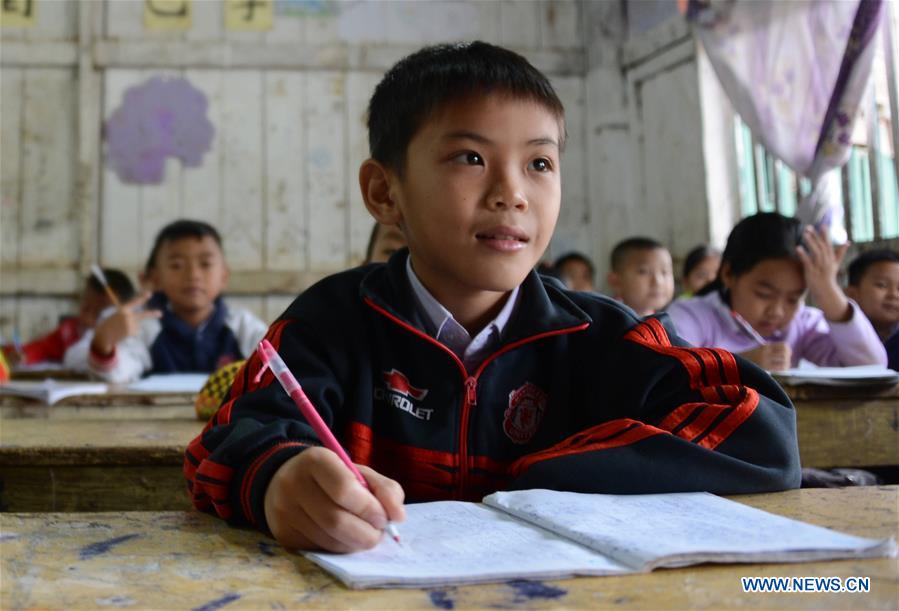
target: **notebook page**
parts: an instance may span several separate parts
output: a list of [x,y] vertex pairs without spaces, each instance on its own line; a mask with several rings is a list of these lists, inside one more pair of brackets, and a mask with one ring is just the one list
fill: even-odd
[[627,568],[584,547],[480,504],[452,501],[406,505],[407,520],[398,525],[402,541],[401,546],[386,535],[375,549],[350,554],[304,553],[307,558],[331,572],[347,585],[354,588],[378,586],[403,587],[417,587],[464,583],[476,583],[522,578],[548,579],[581,574],[599,575],[632,572]]
[[582,494],[544,490],[526,490],[513,492],[498,492],[484,498],[484,503],[546,528],[593,548],[627,565],[647,570],[660,566],[679,566],[704,562],[781,562],[881,556],[896,552],[893,541],[860,538],[772,514],[706,493],[688,493],[637,495]]

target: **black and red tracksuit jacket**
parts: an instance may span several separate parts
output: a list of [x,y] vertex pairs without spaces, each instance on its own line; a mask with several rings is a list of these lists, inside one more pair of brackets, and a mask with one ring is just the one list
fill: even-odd
[[[583,492],[628,493],[707,491],[724,494],[771,491],[799,487],[800,473],[794,409],[782,390],[763,370],[721,349],[687,347],[664,317],[640,321],[630,309],[599,295],[567,291],[556,281],[531,273],[522,284],[518,305],[506,327],[501,345],[474,370],[467,370],[458,357],[425,332],[405,271],[405,249],[385,264],[370,265],[325,278],[298,297],[266,334],[353,460],[400,482],[409,501],[448,499],[479,500],[486,494],[501,489],[544,488]],[[319,441],[269,370],[255,383],[262,362],[255,353],[239,372],[227,400],[185,452],[184,470],[194,505],[237,524],[250,524],[267,531],[262,503],[268,482],[283,462]]]

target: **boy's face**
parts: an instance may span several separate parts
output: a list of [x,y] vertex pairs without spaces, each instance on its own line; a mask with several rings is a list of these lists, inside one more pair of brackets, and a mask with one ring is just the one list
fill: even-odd
[[99,292],[88,286],[87,286],[82,294],[79,305],[78,319],[82,329],[91,329],[96,325],[97,319],[102,310],[111,305],[110,301],[105,292]]
[[227,285],[229,274],[221,249],[216,241],[209,235],[201,238],[187,237],[163,243],[158,252],[154,267],[150,273],[155,289],[164,292],[176,314],[194,314],[209,311],[214,307],[214,302]]
[[847,287],[847,294],[856,301],[869,319],[876,325],[891,325],[899,323],[899,263],[888,261],[881,261],[871,265],[862,276],[858,285]]
[[627,256],[620,270],[611,272],[609,276],[609,282],[618,298],[633,309],[640,316],[646,316],[663,308],[673,297],[674,287],[672,258],[666,248],[635,250]]
[[429,118],[414,136],[407,149],[404,177],[391,179],[390,196],[409,244],[414,270],[424,284],[438,299],[450,295],[457,299],[485,298],[487,292],[505,293],[518,286],[544,253],[556,224],[561,198],[560,161],[560,126],[555,116],[539,104],[502,95],[474,96],[449,103]]
[[566,286],[572,290],[579,291],[594,291],[592,274],[589,266],[581,260],[573,259],[563,264],[559,271],[559,275]]

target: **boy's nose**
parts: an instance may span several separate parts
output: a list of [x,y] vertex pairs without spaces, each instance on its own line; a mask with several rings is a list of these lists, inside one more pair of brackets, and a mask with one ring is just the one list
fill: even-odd
[[488,205],[492,208],[498,209],[507,208],[515,208],[523,211],[527,209],[528,205],[527,199],[519,183],[514,178],[506,173],[501,174],[503,175],[498,176],[488,197]]

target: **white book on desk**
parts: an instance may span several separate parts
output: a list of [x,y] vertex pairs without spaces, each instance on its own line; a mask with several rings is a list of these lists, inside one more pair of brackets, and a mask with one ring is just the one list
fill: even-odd
[[811,384],[835,386],[864,386],[873,384],[884,385],[899,383],[899,372],[879,365],[866,365],[862,366],[832,367],[822,367],[808,366],[779,371],[770,372],[780,382],[788,385]]
[[94,382],[68,381],[59,381],[52,379],[47,379],[40,381],[10,381],[0,386],[0,394],[18,396],[36,399],[47,405],[52,405],[63,399],[74,396],[104,394],[108,393],[108,385],[104,383]]
[[554,579],[582,575],[609,575],[647,572],[659,567],[677,567],[702,563],[775,562],[797,562],[896,555],[895,541],[861,538],[778,516],[706,493],[688,493],[645,495],[610,495],[570,493],[542,490],[493,493],[485,498],[483,504],[447,501],[407,505],[407,520],[400,524],[401,545],[386,537],[372,550],[348,554],[308,552],[304,556],[332,573],[350,588],[383,587],[420,587],[526,579]]
[[154,374],[128,385],[126,389],[132,392],[157,393],[198,393],[209,378],[209,373],[175,373],[173,374]]

